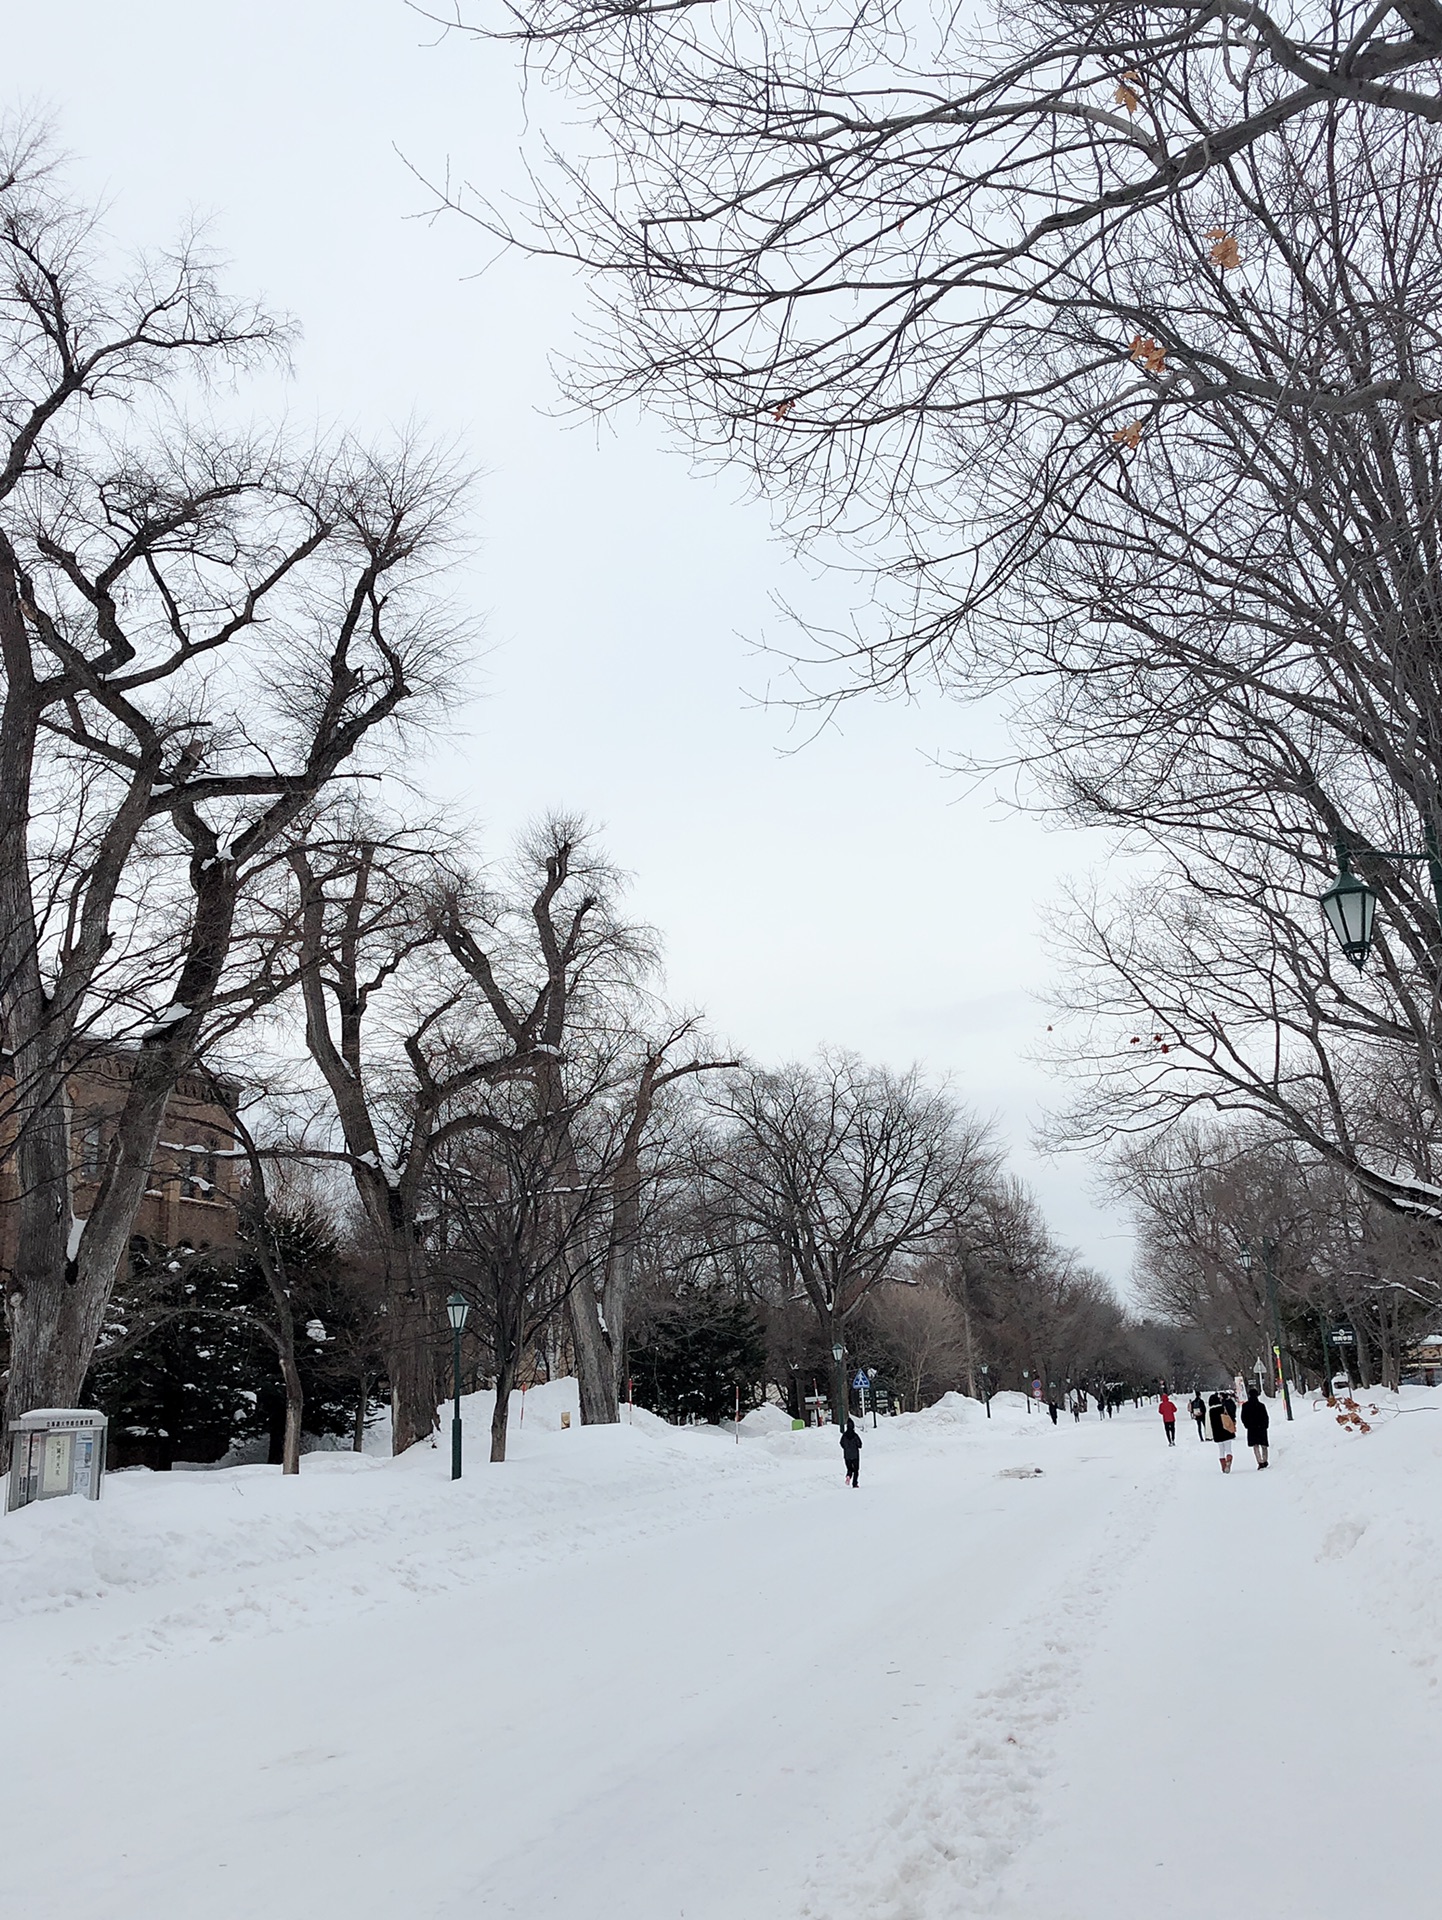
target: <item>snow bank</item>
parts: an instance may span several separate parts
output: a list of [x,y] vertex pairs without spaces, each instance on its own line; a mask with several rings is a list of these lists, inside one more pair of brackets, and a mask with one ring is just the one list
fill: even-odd
[[[625,1410],[615,1426],[581,1428],[574,1380],[539,1387],[513,1397],[506,1463],[488,1462],[492,1392],[462,1398],[465,1471],[460,1483],[450,1482],[449,1407],[433,1440],[397,1458],[324,1452],[306,1455],[300,1475],[286,1479],[275,1466],[253,1465],[183,1473],[130,1469],[108,1475],[101,1501],[54,1500],[0,1518],[0,1621],[165,1586],[209,1593],[217,1637],[225,1637],[245,1610],[245,1576],[278,1567],[306,1584],[307,1611],[352,1610],[390,1592],[454,1587],[522,1568],[574,1549],[605,1524],[611,1533],[638,1536],[722,1505],[738,1472],[751,1484],[771,1478],[786,1492],[776,1465],[749,1448],[712,1449],[641,1409]],[[331,1603],[314,1576],[323,1561],[336,1575]]]
[[[249,1464],[178,1473],[131,1469],[109,1475],[102,1501],[53,1500],[0,1519],[0,1620],[70,1609],[164,1588],[167,1610],[140,1651],[158,1649],[168,1633],[226,1638],[238,1631],[263,1631],[288,1609],[312,1619],[368,1607],[396,1591],[431,1592],[493,1580],[592,1546],[704,1522],[746,1505],[794,1499],[837,1477],[837,1428],[795,1430],[784,1411],[768,1404],[744,1416],[737,1446],[735,1425],[674,1427],[642,1408],[623,1408],[617,1426],[581,1427],[577,1383],[568,1378],[512,1395],[506,1463],[492,1468],[488,1458],[494,1395],[487,1391],[462,1398],[465,1476],[449,1481],[449,1406],[443,1406],[435,1439],[395,1459],[372,1450],[306,1454],[300,1475],[286,1480],[273,1466]],[[930,1410],[862,1426],[870,1471],[882,1457],[910,1450],[929,1457],[962,1439],[1004,1435],[1018,1418],[997,1399],[990,1423],[980,1405],[952,1393]],[[115,1658],[137,1651],[132,1637]]]
[[[1442,1640],[1442,1538],[1436,1524],[1437,1500],[1442,1488],[1442,1389],[1404,1388],[1400,1395],[1358,1390],[1355,1399],[1372,1431],[1365,1433],[1344,1429],[1322,1402],[1300,1403],[1295,1431],[1304,1444],[1289,1452],[1287,1466],[1298,1499],[1306,1505],[1315,1542],[1315,1559],[1324,1578],[1350,1588],[1362,1612],[1386,1620],[1405,1658],[1436,1688]],[[1284,1446],[1290,1430],[1274,1425],[1273,1439]]]

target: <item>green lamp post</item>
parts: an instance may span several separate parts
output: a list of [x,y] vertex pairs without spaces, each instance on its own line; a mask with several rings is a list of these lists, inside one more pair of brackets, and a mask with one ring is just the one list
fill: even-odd
[[462,1474],[462,1424],[460,1400],[461,1352],[461,1337],[468,1315],[468,1305],[464,1297],[457,1291],[452,1293],[447,1302],[447,1314],[453,1337],[453,1387],[452,1456],[451,1479],[458,1480]]

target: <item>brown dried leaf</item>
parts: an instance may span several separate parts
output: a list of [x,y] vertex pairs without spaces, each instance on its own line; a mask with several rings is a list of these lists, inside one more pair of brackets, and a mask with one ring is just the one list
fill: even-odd
[[1122,445],[1134,450],[1138,447],[1143,433],[1143,421],[1134,420],[1122,428],[1112,431],[1111,440],[1113,444]]
[[1129,357],[1151,374],[1160,374],[1165,368],[1166,350],[1156,341],[1150,337],[1135,335],[1129,345]]
[[1240,255],[1236,238],[1226,230],[1220,227],[1208,231],[1206,237],[1214,243],[1209,251],[1209,259],[1224,270],[1239,267]]

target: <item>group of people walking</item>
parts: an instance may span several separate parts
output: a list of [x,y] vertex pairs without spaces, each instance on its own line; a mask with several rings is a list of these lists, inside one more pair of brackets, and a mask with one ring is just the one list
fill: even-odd
[[[1260,1470],[1268,1466],[1269,1412],[1258,1387],[1249,1387],[1240,1408],[1234,1395],[1226,1389],[1212,1392],[1205,1402],[1198,1388],[1188,1405],[1188,1412],[1195,1422],[1199,1440],[1217,1444],[1221,1471],[1231,1472],[1235,1437],[1239,1418]],[[1159,1406],[1168,1445],[1175,1446],[1175,1429],[1178,1409],[1168,1393],[1163,1392]]]
[[[1213,1391],[1205,1402],[1198,1387],[1187,1407],[1196,1424],[1199,1440],[1216,1443],[1222,1472],[1230,1474],[1239,1413],[1237,1400],[1229,1390]],[[1240,1420],[1260,1471],[1268,1466],[1269,1412],[1258,1387],[1249,1387],[1240,1408]],[[858,1488],[862,1440],[853,1423],[848,1419],[840,1436],[847,1485]],[[1178,1407],[1166,1390],[1162,1391],[1158,1407],[1169,1448],[1174,1446]],[[1053,1403],[1049,1407],[1052,1423],[1056,1424],[1057,1410]],[[1080,1416],[1075,1399],[1072,1408],[1075,1418]]]

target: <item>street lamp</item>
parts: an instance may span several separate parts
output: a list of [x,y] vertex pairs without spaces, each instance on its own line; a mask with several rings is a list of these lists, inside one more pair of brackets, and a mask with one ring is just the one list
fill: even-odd
[[[1266,1299],[1273,1330],[1273,1348],[1277,1370],[1281,1381],[1286,1417],[1289,1422],[1293,1420],[1293,1412],[1283,1356],[1276,1269],[1276,1241],[1264,1237],[1260,1244],[1262,1254]],[[1249,1242],[1243,1241],[1240,1249],[1243,1268],[1250,1274],[1252,1264],[1252,1251]]]
[[1319,898],[1324,915],[1344,954],[1359,971],[1364,969],[1371,945],[1377,895],[1367,884],[1351,872],[1343,854],[1341,870],[1331,886]]
[[1442,921],[1442,853],[1430,822],[1424,816],[1422,849],[1379,849],[1349,837],[1338,837],[1336,843],[1339,871],[1331,886],[1319,897],[1324,916],[1347,957],[1360,972],[1365,966],[1372,940],[1377,898],[1376,892],[1350,870],[1349,853],[1354,852],[1390,862],[1427,863],[1438,917]]
[[453,1393],[454,1399],[452,1429],[452,1480],[458,1480],[462,1474],[462,1425],[460,1399],[461,1335],[468,1316],[468,1305],[464,1297],[457,1291],[448,1298],[446,1310],[453,1336]]
[[989,1364],[983,1363],[980,1370],[983,1377],[983,1394],[987,1418],[991,1419],[990,1408],[990,1393]]
[[842,1339],[838,1338],[832,1344],[832,1353],[834,1364],[834,1388],[836,1392],[836,1416],[838,1425],[844,1425],[849,1416],[849,1396],[844,1365],[845,1355],[845,1347]]

